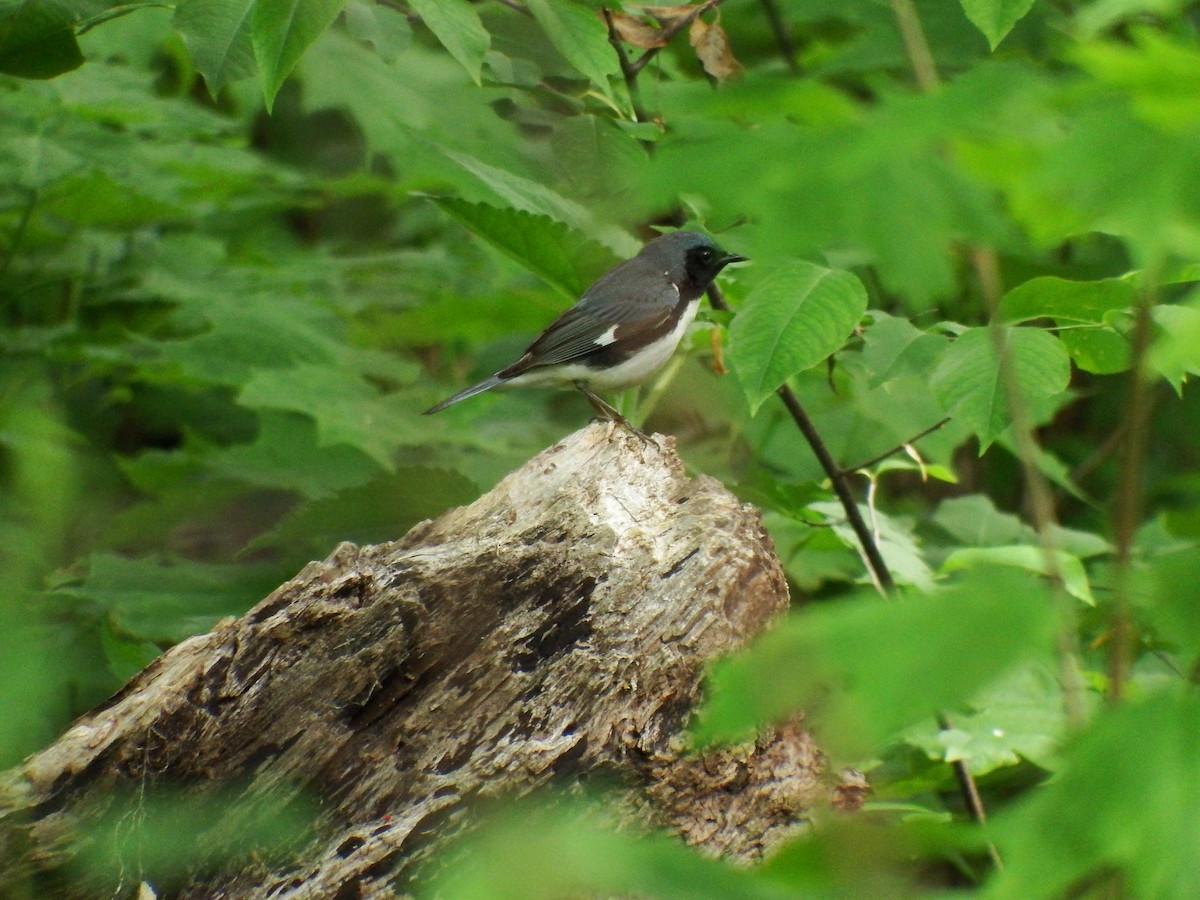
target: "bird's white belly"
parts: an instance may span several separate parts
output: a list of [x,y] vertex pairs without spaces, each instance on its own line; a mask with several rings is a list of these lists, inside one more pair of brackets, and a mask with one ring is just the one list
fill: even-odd
[[537,386],[571,384],[582,379],[594,390],[603,392],[622,389],[642,383],[664,365],[674,352],[687,329],[695,319],[699,304],[697,299],[689,304],[672,331],[650,344],[646,345],[625,361],[609,369],[599,369],[577,364],[566,364],[525,373],[510,380],[507,384],[518,386]]

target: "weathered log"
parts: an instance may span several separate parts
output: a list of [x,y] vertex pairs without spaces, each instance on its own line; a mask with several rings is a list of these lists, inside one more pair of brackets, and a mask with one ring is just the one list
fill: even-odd
[[311,564],[247,613],[172,648],[112,698],[0,781],[0,840],[27,847],[20,875],[61,867],[74,851],[70,838],[123,784],[230,785],[283,802],[300,792],[318,798],[323,819],[319,838],[282,869],[242,859],[235,868],[194,876],[182,895],[239,897],[386,896],[467,817],[470,800],[527,791],[552,780],[605,771],[641,791],[643,809],[711,853],[751,860],[793,830],[826,789],[819,784],[824,762],[805,731],[789,726],[751,745],[698,756],[684,756],[682,736],[708,662],[750,639],[787,606],[786,582],[757,512],[710,478],[688,479],[668,437],[657,448],[608,425],[595,423],[542,453],[474,503],[420,524],[395,543],[360,548],[344,543],[324,562]]

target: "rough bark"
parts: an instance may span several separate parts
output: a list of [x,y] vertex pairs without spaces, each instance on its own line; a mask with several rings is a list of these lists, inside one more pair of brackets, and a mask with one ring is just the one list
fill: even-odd
[[700,756],[683,755],[681,737],[708,661],[744,643],[787,606],[786,582],[758,514],[710,478],[688,479],[667,438],[660,448],[598,423],[540,454],[476,502],[419,525],[397,542],[364,548],[343,543],[326,561],[311,564],[247,613],[173,648],[0,784],[0,851],[24,845],[24,872],[57,870],[76,852],[70,838],[124,785],[228,786],[281,803],[301,794],[320,800],[320,836],[290,865],[273,868],[243,859],[236,867],[193,877],[182,895],[241,897],[387,896],[468,817],[474,799],[526,791],[547,782],[603,770],[640,792],[642,809],[713,854],[751,860],[803,822],[807,808],[826,795],[821,754],[799,727],[783,728],[751,745]]

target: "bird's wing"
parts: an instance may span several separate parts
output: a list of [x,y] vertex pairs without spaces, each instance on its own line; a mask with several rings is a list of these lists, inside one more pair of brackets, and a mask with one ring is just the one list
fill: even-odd
[[642,260],[635,258],[613,269],[590,287],[576,304],[560,315],[504,374],[509,377],[531,369],[568,362],[577,359],[613,342],[644,330],[654,330],[663,326],[669,319],[680,298],[678,289],[665,277],[665,273],[645,266]]

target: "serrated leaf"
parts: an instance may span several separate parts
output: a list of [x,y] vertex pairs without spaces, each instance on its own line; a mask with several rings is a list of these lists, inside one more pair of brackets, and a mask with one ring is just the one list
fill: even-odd
[[273,566],[227,565],[203,563],[185,560],[135,559],[107,553],[95,553],[89,558],[87,573],[80,582],[60,589],[61,593],[90,599],[106,610],[113,628],[132,639],[170,644],[209,629],[219,619],[228,615],[239,615],[277,586],[280,574]]
[[[1011,424],[1011,415],[992,337],[988,328],[973,328],[960,335],[946,352],[932,377],[931,387],[947,413],[968,425],[979,437],[981,453]],[[1070,359],[1061,342],[1051,334],[1038,329],[1005,327],[1009,356],[1023,404],[1034,404],[1055,396],[1067,388],[1070,377]]]
[[845,753],[868,753],[883,740],[942,709],[962,703],[1026,658],[1045,651],[1056,619],[1045,586],[1032,575],[1010,568],[975,573],[946,589],[889,602],[864,592],[851,599],[811,606],[787,619],[740,653],[719,663],[710,676],[696,734],[699,741],[742,740],[756,727],[802,709],[823,708],[831,719],[822,732],[846,744]]
[[986,37],[993,51],[1014,26],[1029,10],[1033,5],[1034,0],[961,0],[962,6],[968,18]]
[[463,66],[476,84],[481,84],[481,71],[483,59],[490,46],[491,39],[473,5],[465,0],[409,0],[409,4],[452,56]]
[[1047,276],[1033,278],[1010,290],[1002,299],[1000,311],[1003,322],[1014,324],[1038,318],[1051,318],[1064,322],[1103,323],[1107,313],[1132,307],[1137,300],[1137,287],[1127,279],[1114,278],[1095,281],[1075,281]]
[[11,0],[0,7],[0,72],[27,78],[48,79],[77,68],[83,63],[83,57],[75,36],[75,14],[71,4],[62,0]]
[[210,92],[215,97],[227,83],[254,75],[255,70],[255,50],[252,37],[252,24],[257,0],[184,0],[176,7],[174,22]]
[[928,333],[912,325],[908,319],[871,311],[875,319],[863,332],[863,359],[871,373],[870,386],[876,387],[889,381],[907,376],[927,377],[950,342],[944,335]]
[[1155,327],[1155,339],[1148,355],[1148,363],[1165,378],[1179,394],[1188,375],[1200,375],[1200,307],[1192,305],[1160,305],[1153,308],[1152,315]]
[[432,202],[527,269],[570,298],[577,298],[596,277],[619,261],[608,249],[565,225],[547,217],[509,208],[502,208],[450,198],[430,197]]
[[752,290],[729,329],[729,360],[753,412],[790,377],[820,363],[841,347],[860,319],[867,306],[867,291],[853,274],[804,262],[797,262],[776,270]]
[[253,541],[248,549],[266,547],[303,548],[300,555],[336,546],[340,541],[349,540],[359,544],[380,543],[399,538],[419,521],[439,515],[452,507],[467,503],[477,498],[480,492],[473,482],[456,471],[422,466],[398,468],[369,482],[305,504],[289,515],[273,529]]
[[1020,668],[970,701],[971,712],[951,713],[952,730],[941,730],[932,722],[923,723],[906,734],[905,741],[921,749],[932,758],[951,762],[961,760],[966,762],[972,774],[979,777],[1002,767],[1016,765],[1022,758],[1053,772],[1059,765],[1060,742],[1066,731],[1062,691],[1054,672],[1043,662],[1034,662]]
[[304,52],[332,23],[347,0],[271,0],[255,4],[251,26],[253,48],[258,65],[267,111],[271,111],[277,92]]
[[619,74],[619,65],[616,55],[608,40],[605,26],[596,12],[570,0],[530,0],[525,5],[559,53],[577,70],[608,96],[613,96],[609,76]]

